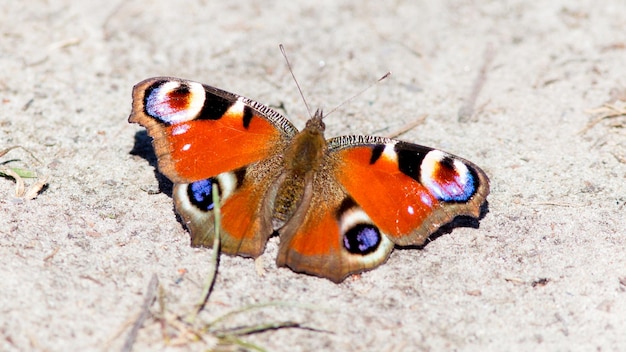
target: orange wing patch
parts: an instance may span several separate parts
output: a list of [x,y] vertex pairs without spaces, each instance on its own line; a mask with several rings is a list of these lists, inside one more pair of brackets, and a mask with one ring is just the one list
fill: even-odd
[[400,171],[397,162],[392,156],[382,155],[374,164],[370,164],[372,153],[372,148],[368,146],[358,146],[337,151],[339,161],[334,174],[346,190],[370,217],[375,224],[385,233],[391,237],[401,236],[410,234],[424,222],[427,217],[433,213],[433,209],[438,207],[439,203],[426,187]]
[[247,129],[243,125],[242,114],[228,114],[218,120],[195,120],[166,127],[165,134],[169,143],[168,150],[164,151],[166,155],[170,155],[177,175],[187,180],[199,180],[214,176],[227,171],[233,170],[268,157],[279,140],[281,135],[279,130],[274,127],[270,122],[257,116],[253,116]]
[[[346,276],[369,269],[379,265],[386,260],[393,248],[393,244],[383,233],[380,237],[379,241],[369,253],[351,253],[346,247],[346,233],[342,231],[342,227],[351,228],[355,224],[348,224],[346,220],[341,218],[341,205],[346,198],[339,198],[332,200],[314,196],[303,222],[293,229],[291,233],[281,232],[280,244],[277,262],[277,266],[286,266],[297,272],[302,272],[327,278],[335,282],[341,282]],[[319,192],[314,194],[319,196]]]
[[341,237],[339,234],[339,227],[336,219],[332,211],[327,211],[316,214],[309,214],[307,218],[317,220],[314,222],[310,221],[303,225],[292,239],[290,243],[290,248],[299,255],[310,256],[333,256],[338,255]]
[[229,254],[234,254],[253,257],[259,256],[263,251],[268,238],[272,235],[272,229],[267,226],[261,226],[264,222],[260,215],[261,199],[258,192],[254,193],[249,185],[238,190],[224,202],[221,208],[223,222],[222,227],[228,237],[224,239],[222,246],[223,251]]

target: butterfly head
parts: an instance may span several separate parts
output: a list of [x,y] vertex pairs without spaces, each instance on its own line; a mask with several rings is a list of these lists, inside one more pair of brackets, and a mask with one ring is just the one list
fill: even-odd
[[323,112],[321,109],[317,109],[315,113],[312,118],[307,121],[306,125],[305,130],[316,131],[323,134],[325,127],[323,120],[324,117]]

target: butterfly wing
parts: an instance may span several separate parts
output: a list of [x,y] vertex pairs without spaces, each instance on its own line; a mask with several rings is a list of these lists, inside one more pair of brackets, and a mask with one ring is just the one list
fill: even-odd
[[341,187],[335,180],[318,174],[316,178],[305,191],[304,200],[292,218],[280,231],[280,243],[277,261],[277,266],[286,266],[297,272],[302,272],[326,278],[338,283],[349,275],[376,267],[385,261],[393,249],[393,244],[378,228],[364,211]]
[[329,141],[331,152],[338,158],[334,168],[334,175],[343,187],[368,214],[376,225],[396,244],[402,246],[423,244],[430,234],[443,225],[462,215],[476,217],[480,216],[480,207],[484,203],[489,192],[489,179],[481,169],[469,161],[442,151],[410,143],[385,138],[368,136],[346,136]]
[[263,251],[267,238],[272,234],[271,219],[271,206],[263,206],[266,196],[282,162],[280,153],[288,142],[297,132],[296,128],[279,113],[264,105],[250,99],[195,82],[167,77],[155,77],[139,83],[133,89],[133,109],[128,121],[143,125],[153,139],[153,145],[158,158],[159,170],[175,184],[173,195],[176,208],[191,232],[193,246],[211,246],[214,232],[211,184],[218,183],[222,207],[222,252],[247,256],[257,256]]
[[296,134],[297,130],[290,122],[277,112],[264,105],[244,97],[198,83],[169,77],[155,77],[139,83],[133,88],[133,109],[128,121],[138,123],[146,128],[153,139],[153,143],[159,162],[159,170],[175,183],[187,183],[204,179],[265,159],[275,152],[275,147]]
[[481,206],[489,192],[489,181],[485,173],[471,162],[435,149],[385,138],[369,136],[344,136],[328,140],[328,156],[324,170],[318,176],[326,186],[329,182],[334,185],[329,192],[313,181],[310,206],[301,217],[300,225],[282,228],[278,263],[299,271],[321,276],[339,282],[349,275],[378,266],[385,261],[395,244],[403,246],[423,244],[430,234],[459,215],[479,216]]

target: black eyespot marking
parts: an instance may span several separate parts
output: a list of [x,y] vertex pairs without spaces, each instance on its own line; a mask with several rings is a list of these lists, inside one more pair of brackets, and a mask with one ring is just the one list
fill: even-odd
[[340,220],[343,214],[344,214],[349,210],[352,208],[357,206],[356,202],[350,197],[346,197],[342,202],[338,209],[337,210],[335,215],[338,220]]
[[381,156],[385,148],[385,145],[383,144],[378,144],[374,146],[372,150],[372,154],[370,160],[370,165],[375,163]]
[[237,182],[235,188],[238,189],[243,183],[246,173],[247,169],[246,167],[242,167],[242,168],[233,171]]
[[455,170],[454,161],[450,156],[446,156],[439,162],[440,166],[444,167],[449,170]]
[[404,142],[398,142],[394,148],[397,154],[399,170],[406,175],[414,179],[419,181],[420,177],[420,167],[427,153],[423,148],[418,148],[412,144]]
[[194,182],[188,185],[187,192],[190,202],[195,206],[201,210],[206,212],[207,211],[213,210],[214,206],[213,199],[212,187],[213,183],[218,181],[214,178],[211,178],[203,180]]
[[183,83],[182,84],[170,93],[171,94],[175,96],[187,96],[191,91],[190,92],[190,88],[187,84]]
[[343,241],[344,246],[350,253],[355,254],[366,255],[375,251],[380,244],[382,239],[378,228],[370,224],[358,224],[354,226],[344,234]]
[[252,109],[248,106],[244,106],[243,117],[243,127],[246,129],[248,129],[250,125],[253,115]]
[[232,102],[227,99],[218,96],[210,93],[206,92],[204,104],[200,114],[199,119],[212,120],[216,120],[220,119],[233,104]]

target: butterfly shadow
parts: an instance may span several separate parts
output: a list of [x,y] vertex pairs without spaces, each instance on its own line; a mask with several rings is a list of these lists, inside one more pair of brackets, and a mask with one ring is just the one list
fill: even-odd
[[431,234],[423,244],[419,245],[413,245],[398,247],[397,248],[402,250],[407,249],[424,249],[429,243],[434,241],[443,235],[450,234],[454,229],[459,228],[471,228],[478,229],[480,225],[480,221],[486,216],[489,211],[489,205],[487,200],[480,206],[480,214],[478,218],[476,218],[469,216],[459,216],[455,217],[452,221],[446,224],[441,226],[438,230]]
[[173,190],[173,183],[165,176],[158,171],[158,160],[152,145],[152,138],[148,136],[147,131],[144,130],[136,132],[135,137],[134,145],[129,154],[141,157],[147,161],[150,165],[154,167],[154,171],[158,184],[158,191],[167,195],[171,198]]

